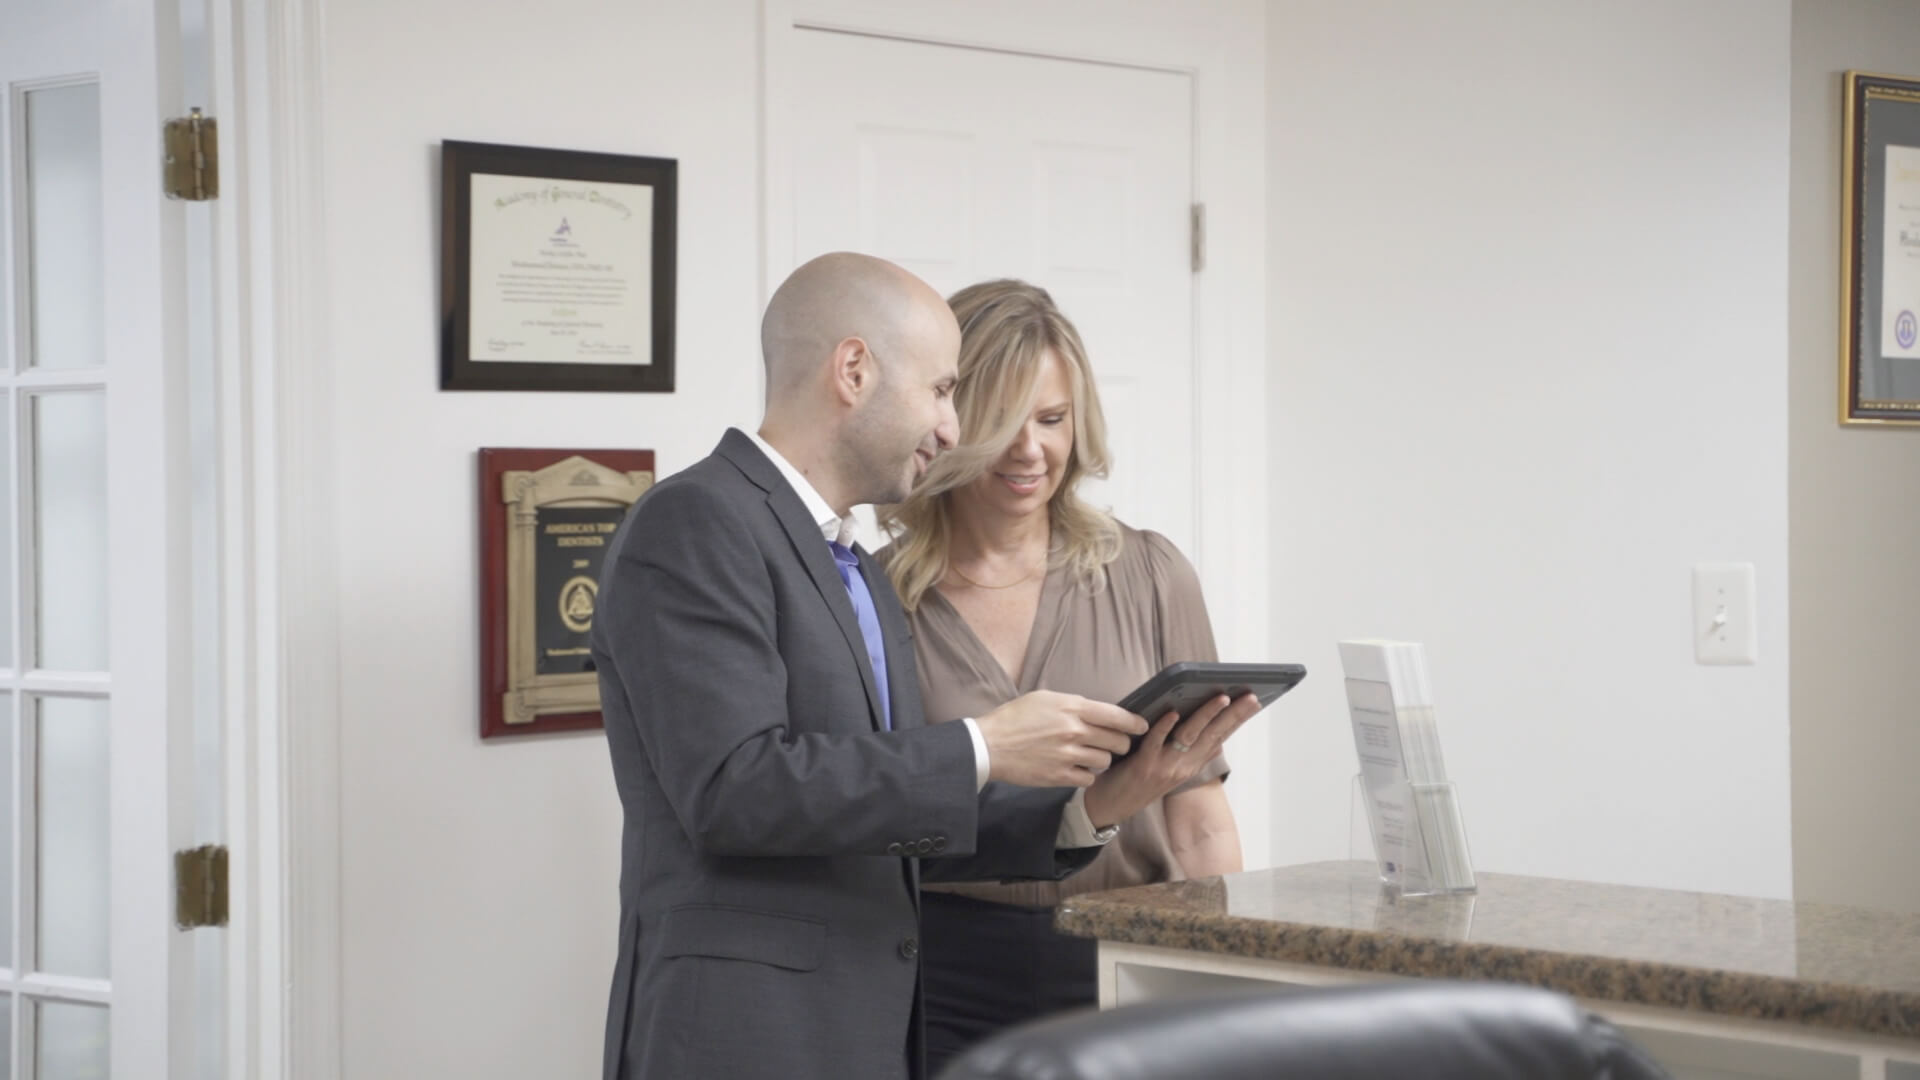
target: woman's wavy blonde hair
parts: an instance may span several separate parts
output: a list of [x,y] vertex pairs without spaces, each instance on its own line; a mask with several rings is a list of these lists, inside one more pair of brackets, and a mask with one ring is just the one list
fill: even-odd
[[1077,331],[1044,290],[1021,280],[1003,279],[971,285],[948,299],[962,332],[955,402],[961,432],[956,447],[940,455],[906,501],[881,510],[880,524],[894,539],[888,571],[908,612],[949,570],[952,492],[982,476],[1012,443],[1030,417],[1046,352],[1051,348],[1067,365],[1072,397],[1074,444],[1060,484],[1048,504],[1053,546],[1049,566],[1067,565],[1086,587],[1100,588],[1103,567],[1119,556],[1122,531],[1110,513],[1081,501],[1075,490],[1082,476],[1106,477],[1110,464],[1106,425],[1086,352]]

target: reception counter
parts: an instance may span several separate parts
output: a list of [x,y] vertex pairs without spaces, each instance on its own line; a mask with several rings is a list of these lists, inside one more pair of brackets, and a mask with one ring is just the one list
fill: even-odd
[[1370,864],[1335,861],[1081,896],[1060,905],[1055,924],[1065,933],[1099,939],[1101,1006],[1216,989],[1274,983],[1311,987],[1399,977],[1499,980],[1541,986],[1571,994],[1620,1025],[1682,1077],[1765,1077],[1786,1080],[1920,1080],[1920,916],[1820,905],[1482,873],[1476,895],[1401,897],[1381,888]]

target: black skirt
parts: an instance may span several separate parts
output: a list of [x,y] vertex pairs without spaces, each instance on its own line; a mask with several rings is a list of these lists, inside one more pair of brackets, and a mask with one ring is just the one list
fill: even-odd
[[1007,1027],[1065,1010],[1097,1006],[1097,941],[1055,933],[1052,908],[1031,908],[930,891],[922,894],[921,954],[928,1075],[936,1076],[949,1061],[973,1045]]

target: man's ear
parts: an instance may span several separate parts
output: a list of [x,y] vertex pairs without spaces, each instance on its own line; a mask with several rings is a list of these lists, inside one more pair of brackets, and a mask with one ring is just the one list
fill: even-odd
[[845,338],[837,344],[833,353],[830,376],[835,395],[843,404],[855,405],[871,388],[876,380],[875,359],[863,338],[855,337]]

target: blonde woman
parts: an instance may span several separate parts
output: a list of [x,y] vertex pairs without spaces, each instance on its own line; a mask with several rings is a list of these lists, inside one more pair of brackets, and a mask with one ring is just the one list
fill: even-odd
[[[1169,662],[1217,658],[1197,574],[1166,537],[1129,527],[1076,497],[1080,478],[1105,475],[1109,459],[1104,422],[1088,360],[1077,332],[1042,288],[1005,279],[970,286],[949,299],[963,333],[955,398],[961,428],[957,447],[939,458],[908,500],[882,514],[894,542],[880,555],[912,620],[925,712],[930,717],[974,716],[1032,690],[1052,690],[1115,702]],[[1094,942],[1052,933],[1051,908],[1079,893],[1238,871],[1242,862],[1235,822],[1222,788],[1228,766],[1213,750],[1259,706],[1250,696],[1231,703],[1222,696],[1175,729],[1176,717],[1157,718],[1145,744],[1088,788],[1084,806],[1096,827],[1119,823],[1120,833],[1088,868],[1062,882],[925,886],[921,941],[930,1076],[963,1049],[1002,1027],[1096,1000]]]

